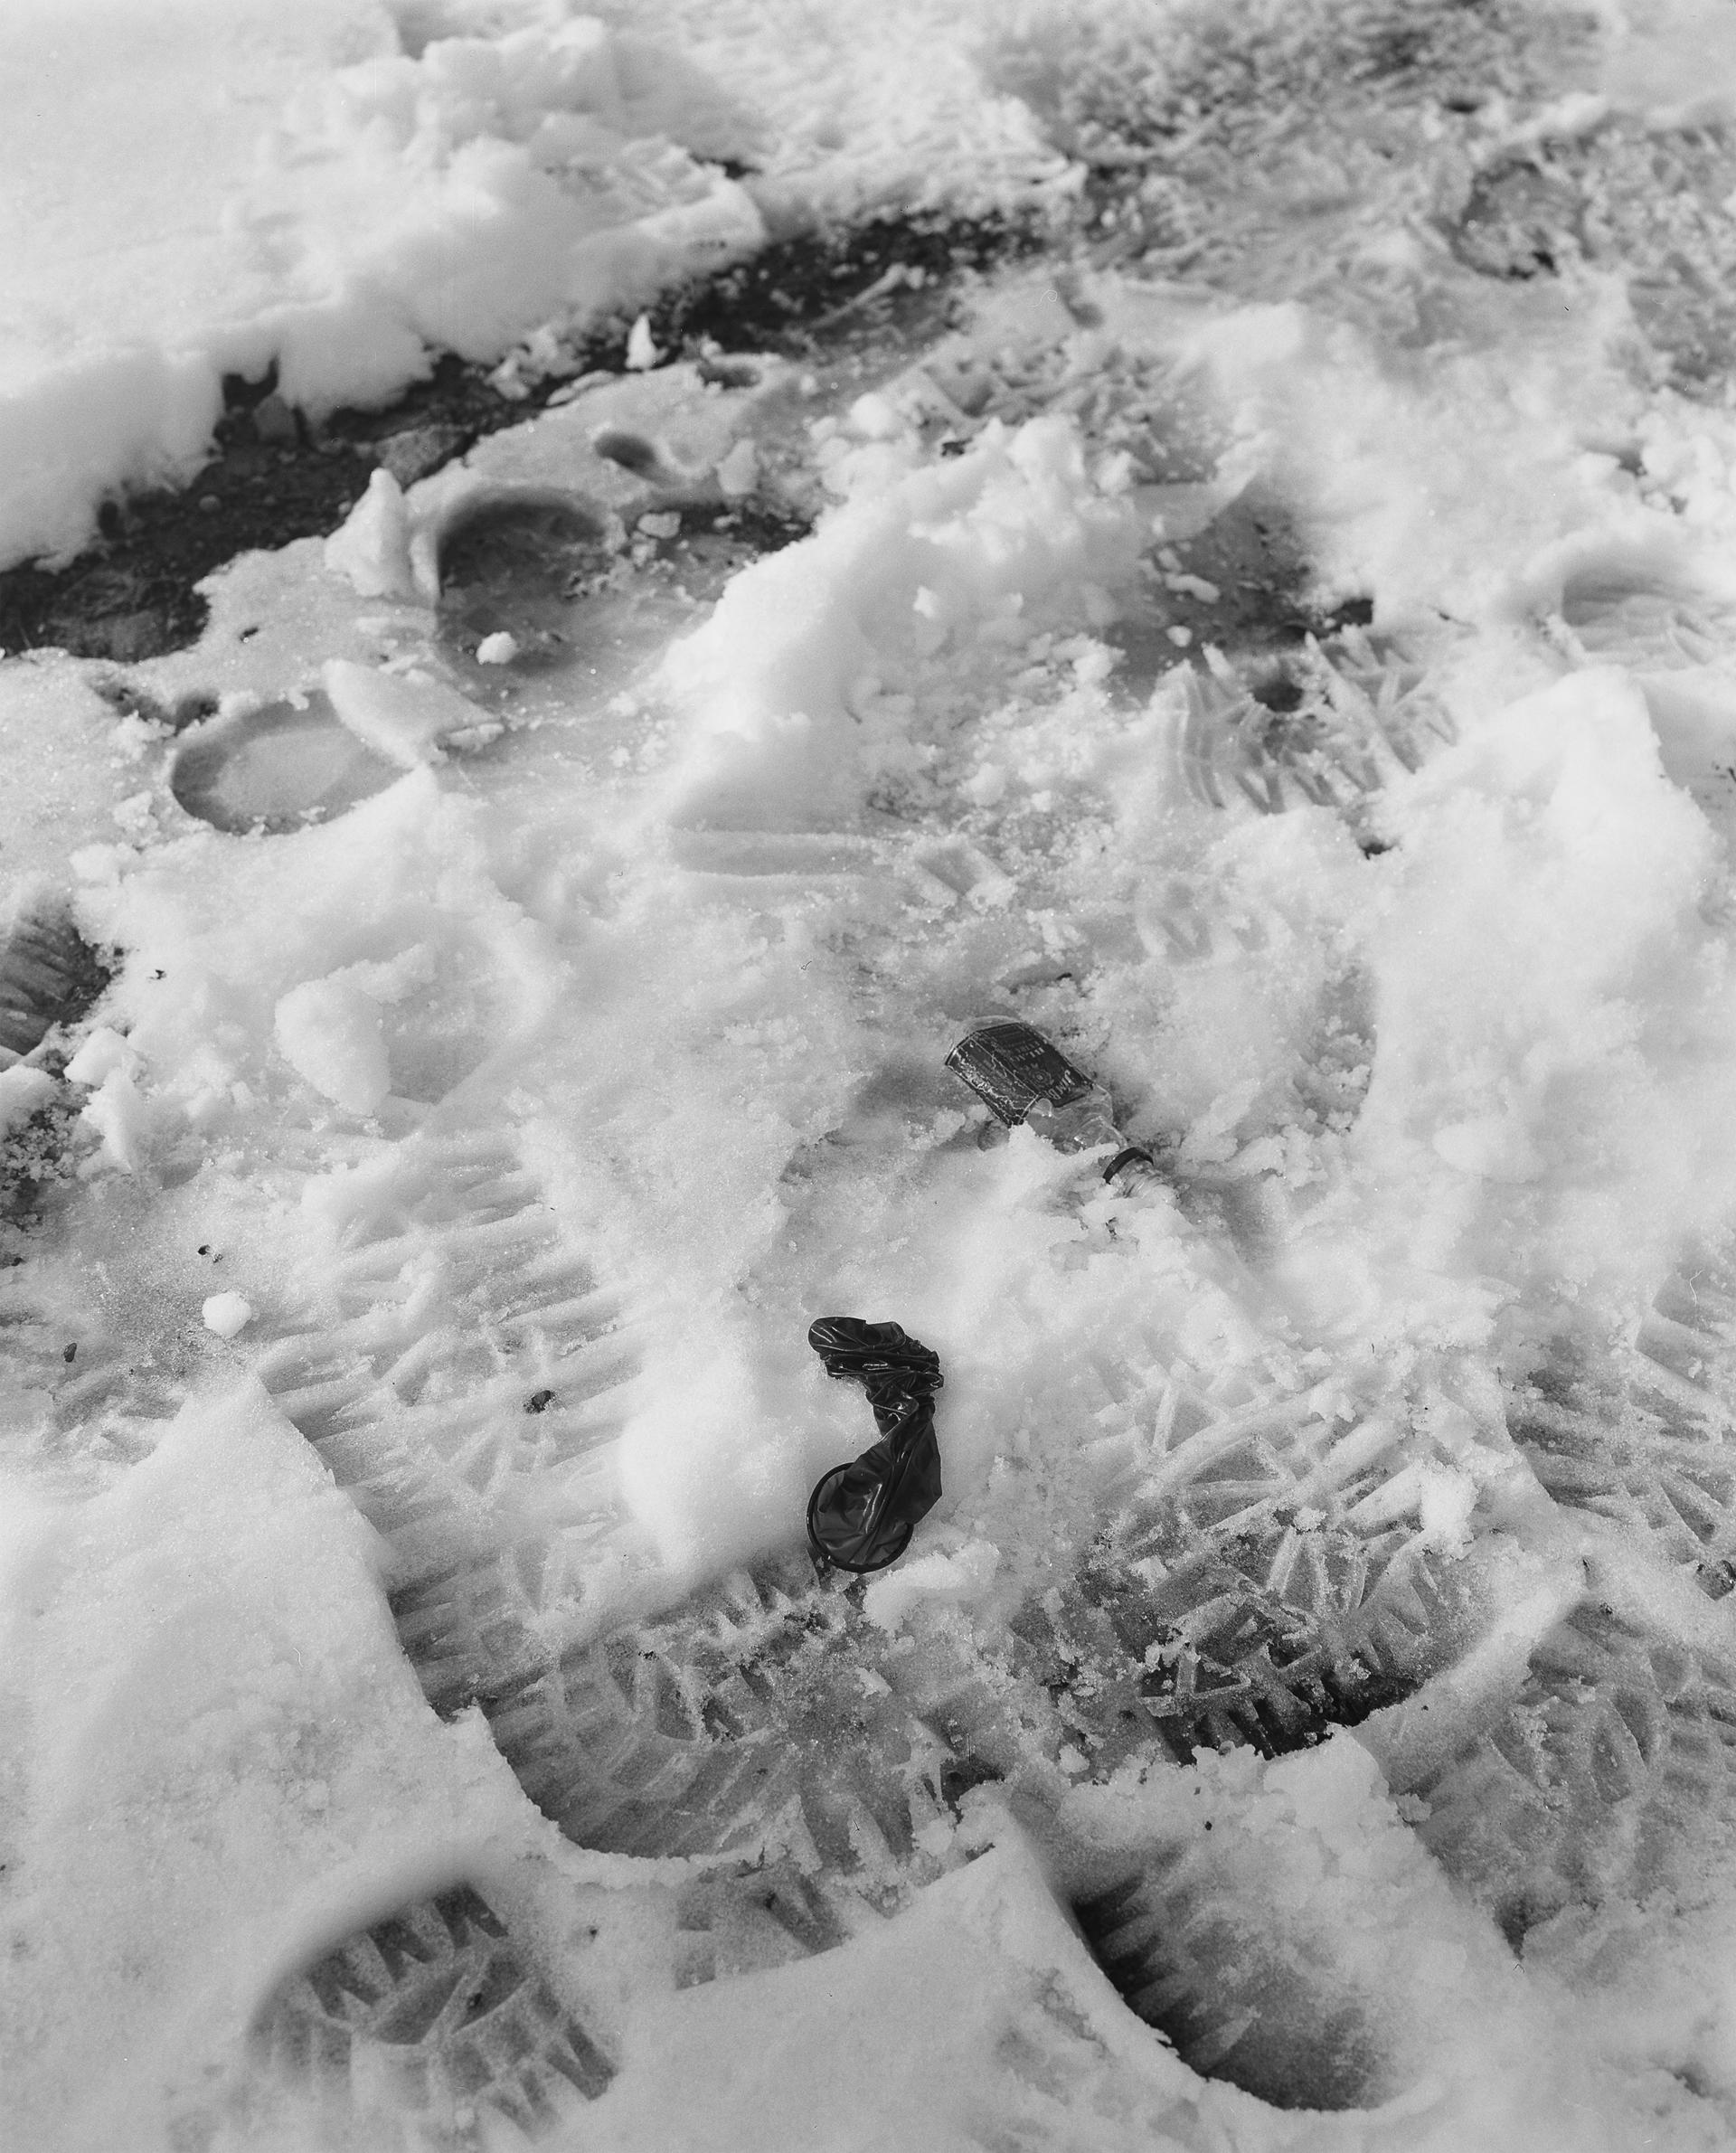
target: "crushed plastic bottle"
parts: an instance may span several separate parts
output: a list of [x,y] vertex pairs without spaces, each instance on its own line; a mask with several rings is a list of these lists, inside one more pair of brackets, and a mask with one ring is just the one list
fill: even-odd
[[932,1396],[943,1383],[938,1356],[894,1322],[873,1323],[850,1317],[829,1317],[813,1322],[807,1338],[833,1379],[861,1381],[873,1409],[881,1440],[852,1462],[826,1473],[810,1495],[807,1519],[809,1547],[816,1563],[862,1574],[887,1567],[906,1551],[917,1525],[943,1492]]
[[1145,1147],[1128,1144],[1116,1124],[1109,1093],[1031,1025],[1014,1017],[991,1015],[976,1019],[946,1057],[946,1064],[986,1104],[998,1121],[1009,1128],[1024,1122],[1064,1153],[1111,1145],[1115,1151],[1102,1169],[1102,1180],[1126,1195],[1158,1175],[1156,1160]]

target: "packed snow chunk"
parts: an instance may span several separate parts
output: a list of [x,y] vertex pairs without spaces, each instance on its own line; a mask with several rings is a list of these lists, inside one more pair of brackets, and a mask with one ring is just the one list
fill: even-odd
[[633,322],[627,343],[624,363],[628,371],[638,372],[650,371],[657,365],[664,354],[653,340],[648,316],[642,313]]
[[99,1153],[85,1167],[89,1171],[109,1167],[127,1174],[136,1174],[143,1164],[155,1117],[138,1085],[145,1063],[127,1040],[109,1027],[99,1026],[91,1033],[68,1064],[65,1072],[70,1081],[92,1087],[93,1095],[86,1101],[80,1119],[101,1138]]
[[107,1025],[94,1028],[65,1066],[65,1075],[70,1081],[94,1087],[100,1086],[115,1071],[129,1066],[137,1067],[137,1058],[123,1036]]
[[392,474],[382,466],[372,474],[366,493],[337,532],[326,541],[324,557],[326,568],[347,578],[358,593],[365,597],[413,598],[417,590],[410,555],[410,528],[402,492]]
[[870,1620],[890,1632],[899,1629],[910,1610],[926,1602],[957,1604],[976,1599],[992,1582],[999,1563],[998,1551],[989,1541],[978,1539],[963,1542],[951,1551],[939,1550],[910,1559],[869,1582],[863,1606]]
[[379,1000],[342,974],[302,984],[278,1002],[274,1027],[278,1050],[298,1073],[320,1093],[353,1113],[373,1114],[391,1093],[391,1072]]
[[719,489],[727,500],[741,499],[750,495],[759,481],[759,451],[753,440],[745,438],[737,441],[718,466],[716,475]]
[[333,659],[323,667],[321,679],[339,721],[369,748],[406,770],[439,759],[441,740],[482,722],[482,713],[458,692],[423,673],[394,674],[343,659]]
[[131,1070],[118,1067],[106,1078],[85,1106],[80,1118],[102,1139],[97,1165],[111,1166],[126,1174],[137,1173],[145,1159],[155,1116]]
[[1721,836],[1727,856],[1736,856],[1736,787],[1729,774],[1736,765],[1736,687],[1722,666],[1706,666],[1645,675],[1641,681],[1666,775],[1691,796]]
[[207,1297],[203,1303],[202,1317],[206,1328],[223,1339],[233,1338],[252,1320],[256,1312],[251,1305],[239,1293],[229,1291]]
[[837,459],[830,475],[848,496],[808,538],[763,559],[734,579],[704,627],[672,647],[664,666],[665,685],[688,715],[687,741],[671,781],[671,811],[678,820],[765,827],[799,826],[815,817],[855,808],[876,780],[906,777],[925,766],[920,688],[926,681],[1009,665],[1039,633],[1087,624],[1109,605],[1105,594],[1131,579],[1146,534],[1127,501],[1102,496],[1088,474],[1078,434],[1070,420],[1044,416],[1014,431],[991,424],[967,454],[912,468],[904,447],[872,439]]
[[799,1398],[789,1379],[794,1355],[760,1349],[728,1310],[689,1310],[678,1337],[661,1342],[637,1385],[636,1407],[620,1440],[620,1485],[636,1520],[651,1534],[672,1575],[695,1582],[799,1534],[807,1489],[800,1459]]
[[426,948],[418,947],[386,963],[363,962],[299,986],[279,999],[275,1011],[274,1034],[279,1053],[317,1091],[352,1113],[373,1114],[392,1092],[392,1074],[382,1008],[433,978],[433,960]]

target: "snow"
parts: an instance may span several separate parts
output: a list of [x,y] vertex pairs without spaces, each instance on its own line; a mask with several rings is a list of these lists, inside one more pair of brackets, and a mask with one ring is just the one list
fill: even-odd
[[[339,532],[222,571],[198,647],[112,673],[51,652],[0,665],[6,921],[63,902],[118,970],[64,1044],[0,1067],[0,1136],[37,1195],[8,1213],[0,1421],[0,1920],[5,2120],[32,2147],[322,2145],[315,2106],[248,2061],[247,2032],[325,1951],[458,1882],[475,1885],[614,2074],[549,2140],[602,2147],[1554,2148],[1712,2148],[1736,2129],[1728,1792],[1731,1288],[1736,418],[1641,365],[1621,278],[1474,282],[1410,211],[1356,235],[1354,278],[1285,295],[1036,262],[968,289],[924,349],[721,381],[633,326],[623,376],[592,384],[406,491],[382,470]],[[665,0],[635,9],[466,4],[136,9],[19,7],[0,71],[8,314],[0,329],[0,555],[72,549],[114,486],[196,467],[229,370],[264,371],[305,411],[390,395],[447,348],[523,373],[567,332],[829,207],[1053,205],[1081,184],[1008,59],[986,12]],[[554,1667],[597,1772],[630,1692],[675,1724],[728,1638],[778,1633],[762,1577],[794,1546],[814,1479],[873,1440],[861,1391],[825,1380],[806,1326],[833,1309],[899,1319],[940,1355],[944,1501],[894,1569],[807,1607],[793,1653],[730,1693],[761,1773],[825,1771],[893,1725],[908,1853],[862,1796],[845,1822],[792,1792],[751,1846],[586,1844],[533,1800],[514,1716]],[[1371,1555],[1431,1653],[1380,1708],[1283,1758],[1206,1747],[1184,1767],[1152,1730],[1238,1556],[1164,1539],[1189,1501],[1299,1580]],[[999,1140],[942,1059],[986,1008],[1026,1015],[1099,1075],[1160,1172],[1129,1200],[1024,1126]],[[1612,10],[1591,77],[1486,122],[1491,142],[1580,144],[1634,111],[1658,131],[1727,96],[1712,14],[1675,3]],[[1247,695],[1256,534],[1292,531],[1322,605],[1365,598],[1368,619],[1291,642]],[[813,525],[706,587],[658,555],[760,501]],[[495,620],[437,606],[451,557],[515,513],[533,519]],[[1164,1950],[1207,2028],[1183,2054],[1130,2012],[1104,1971]],[[538,613],[541,552],[600,560]],[[1253,2088],[1215,2066],[1253,2021]],[[448,1695],[446,1652],[496,1656]]]
[[326,565],[345,575],[359,593],[371,597],[406,598],[413,595],[414,586],[409,556],[409,529],[401,490],[390,471],[378,467],[372,475],[363,498],[336,534],[325,543]]
[[220,1337],[233,1338],[252,1320],[256,1312],[250,1304],[237,1293],[222,1293],[206,1298],[201,1312],[205,1327]]
[[[142,1468],[91,1504],[48,1503],[21,1488],[22,1516],[7,1532],[8,1692],[33,1732],[14,1827],[6,1988],[7,2101],[11,2127],[35,2144],[111,2144],[136,2132],[133,2095],[188,2052],[220,2053],[283,1952],[396,1861],[407,1873],[473,1827],[463,1817],[488,1780],[486,1762],[427,1719],[378,1601],[372,1536],[253,1384],[190,1402]],[[384,1803],[370,1742],[382,1726],[395,1729],[401,1775]],[[138,2076],[113,2069],[117,2054],[137,2057]]]
[[440,741],[451,732],[469,729],[478,719],[475,707],[444,684],[425,674],[399,675],[366,668],[348,660],[335,659],[322,669],[322,684],[339,721],[368,747],[401,769],[413,769],[439,756]]
[[938,467],[910,469],[915,448],[892,409],[881,398],[860,400],[820,449],[826,486],[847,500],[807,547],[786,551],[735,581],[705,626],[672,649],[665,674],[671,697],[692,713],[687,752],[677,764],[669,811],[675,819],[740,826],[770,817],[785,828],[860,802],[871,784],[919,769],[922,749],[910,738],[913,687],[939,659],[975,669],[1025,645],[1030,635],[1080,626],[1109,610],[1101,588],[1130,575],[1140,535],[1132,508],[1091,485],[1077,440],[1063,421],[1037,419],[1010,436],[992,428],[971,451]]
[[[828,77],[836,30],[801,11],[720,13],[696,33],[677,9],[634,12],[618,26],[559,4],[397,11],[428,28],[403,51],[392,8],[375,0],[317,0],[288,18],[268,0],[173,0],[145,16],[126,0],[23,0],[9,14],[0,104],[13,118],[0,152],[0,250],[9,275],[0,336],[0,456],[9,477],[0,517],[0,562],[72,553],[90,535],[98,504],[124,487],[189,477],[204,460],[227,373],[257,379],[275,365],[279,395],[308,414],[382,401],[429,372],[437,349],[501,360],[534,335],[584,328],[643,300],[663,284],[746,255],[796,212],[901,198],[925,151],[924,194],[970,201],[1052,184],[1062,168],[1017,109],[985,115],[967,24],[913,0],[874,28],[882,72],[916,36],[936,42],[945,62],[884,105],[861,66]],[[781,148],[756,196],[719,162],[752,159],[767,137]],[[641,317],[631,363],[656,364]]]
[[49,1102],[56,1091],[53,1081],[47,1072],[20,1063],[0,1072],[0,1135],[9,1135]]

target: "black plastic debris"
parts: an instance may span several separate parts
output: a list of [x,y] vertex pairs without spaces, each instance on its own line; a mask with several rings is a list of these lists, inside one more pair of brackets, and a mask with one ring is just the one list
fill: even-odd
[[1113,1143],[1117,1150],[1102,1169],[1102,1179],[1127,1191],[1157,1172],[1152,1155],[1142,1147],[1127,1144],[1116,1125],[1109,1094],[1032,1025],[1017,1018],[993,1016],[976,1020],[946,1057],[946,1062],[1007,1128],[1024,1122],[1062,1151],[1079,1151]]
[[847,1316],[818,1318],[809,1328],[808,1340],[832,1378],[863,1383],[882,1439],[852,1462],[826,1473],[810,1495],[807,1520],[809,1546],[816,1563],[860,1574],[881,1570],[897,1560],[908,1548],[916,1525],[942,1495],[939,1455],[934,1430],[934,1395],[943,1383],[938,1356],[894,1322],[873,1323]]

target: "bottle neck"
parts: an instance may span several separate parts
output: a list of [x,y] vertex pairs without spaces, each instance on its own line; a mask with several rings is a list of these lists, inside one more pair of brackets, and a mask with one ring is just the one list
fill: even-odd
[[1065,1154],[1107,1146],[1112,1147],[1109,1161],[1100,1169],[1104,1181],[1118,1194],[1127,1196],[1163,1176],[1150,1154],[1138,1147],[1130,1145],[1115,1124],[1109,1095],[1097,1086],[1083,1097],[1060,1107],[1038,1100],[1024,1118],[1034,1132]]

